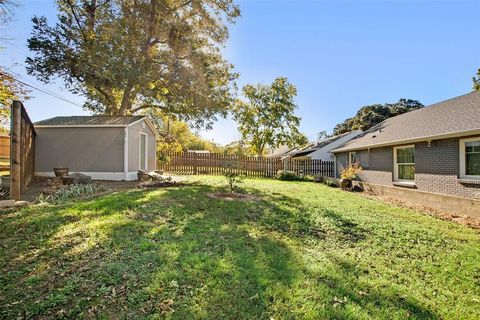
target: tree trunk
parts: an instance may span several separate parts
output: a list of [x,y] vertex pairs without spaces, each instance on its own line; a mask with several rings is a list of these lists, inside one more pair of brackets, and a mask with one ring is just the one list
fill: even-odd
[[132,94],[133,88],[132,81],[128,80],[127,84],[124,91],[120,107],[118,111],[118,115],[127,115],[128,111],[131,111],[132,106],[132,102],[134,98]]

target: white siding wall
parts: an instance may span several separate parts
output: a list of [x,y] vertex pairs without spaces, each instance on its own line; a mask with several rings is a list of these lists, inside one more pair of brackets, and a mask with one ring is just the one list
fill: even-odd
[[359,134],[363,132],[359,130],[356,130],[335,141],[320,149],[308,155],[311,159],[319,159],[323,161],[333,161],[334,157],[332,153],[330,153],[330,151],[335,149],[359,135]]
[[140,133],[145,133],[147,136],[147,170],[151,171],[156,169],[156,139],[155,135],[148,125],[146,124],[145,119],[139,122],[128,127],[128,172],[135,172],[139,169],[140,147],[139,143],[140,139]]

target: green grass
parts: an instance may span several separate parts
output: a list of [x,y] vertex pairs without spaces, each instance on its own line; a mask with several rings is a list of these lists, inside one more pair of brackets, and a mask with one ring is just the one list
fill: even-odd
[[244,188],[259,197],[253,201],[229,201],[208,198],[207,194],[226,185],[222,177],[198,177],[198,182],[187,186],[153,190],[134,190],[112,194],[93,200],[60,205],[36,206],[0,215],[0,319],[28,318],[149,319],[413,319],[480,319],[480,234],[475,230],[321,185],[308,182],[286,182],[256,179],[245,180]]

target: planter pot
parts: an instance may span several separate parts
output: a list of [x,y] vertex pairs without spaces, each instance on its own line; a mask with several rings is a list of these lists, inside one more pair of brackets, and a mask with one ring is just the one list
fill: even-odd
[[68,174],[69,170],[69,168],[54,168],[54,173],[56,177],[62,177]]
[[350,179],[341,179],[340,184],[342,190],[351,190],[352,188],[352,180]]

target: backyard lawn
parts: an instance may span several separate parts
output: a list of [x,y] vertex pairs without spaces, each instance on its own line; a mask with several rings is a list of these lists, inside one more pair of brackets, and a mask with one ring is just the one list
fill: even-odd
[[309,182],[285,182],[262,179],[246,179],[243,188],[256,197],[248,200],[227,200],[208,197],[226,184],[223,177],[196,177],[196,182],[183,186],[151,190],[132,190],[107,195],[97,199],[59,205],[35,206],[18,211],[0,214],[0,319],[37,318],[155,319],[160,318],[191,319],[480,319],[480,233],[475,230],[322,185]]

